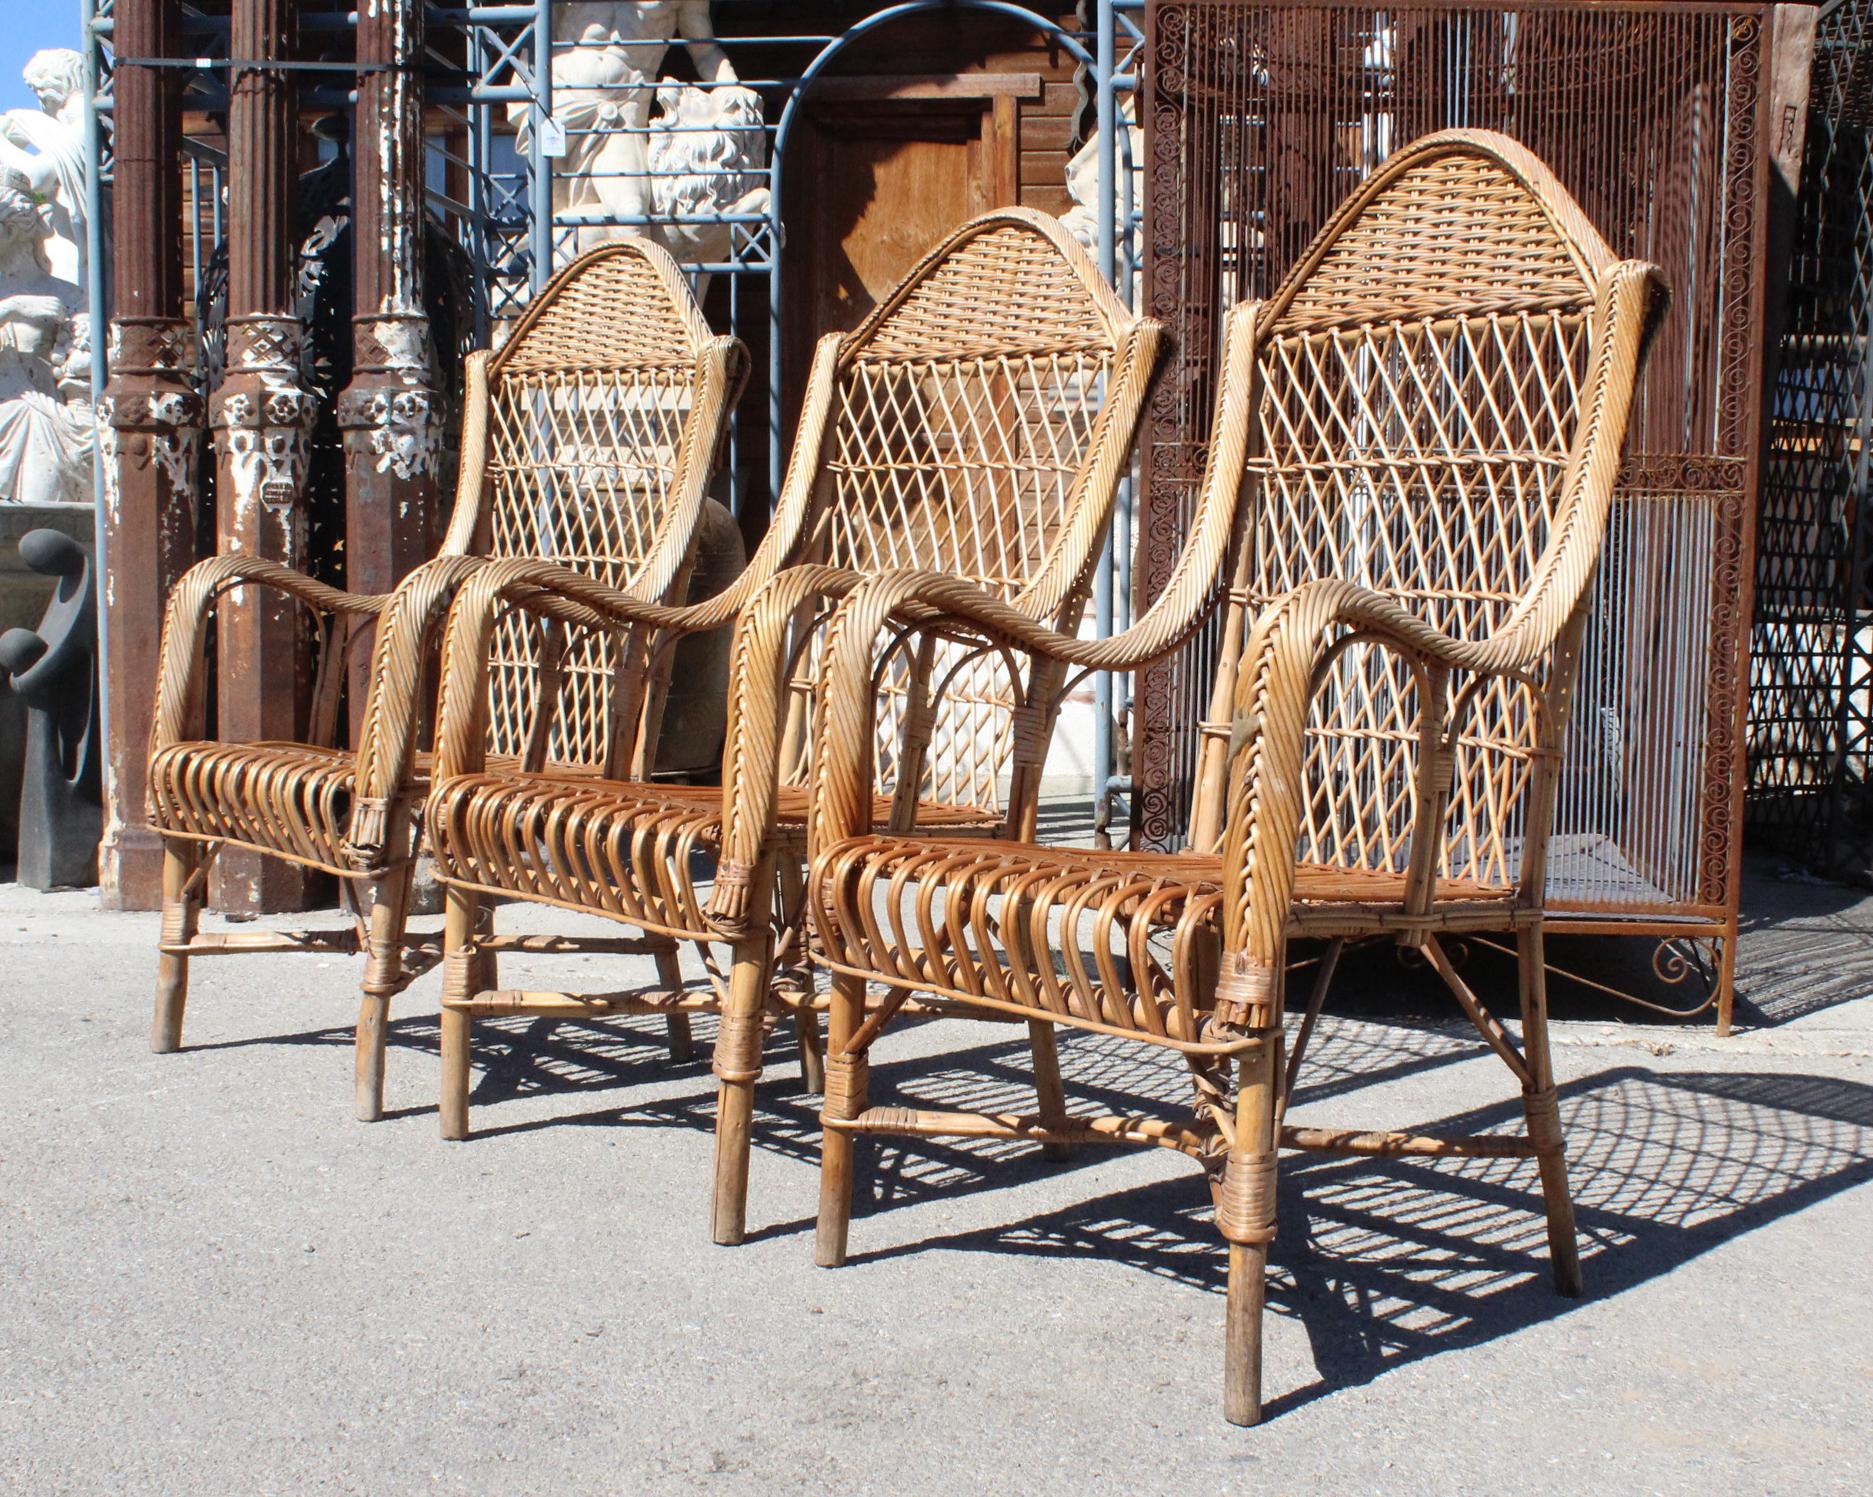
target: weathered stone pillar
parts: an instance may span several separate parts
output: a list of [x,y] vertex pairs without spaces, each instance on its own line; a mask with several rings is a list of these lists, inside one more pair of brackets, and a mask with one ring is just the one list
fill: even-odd
[[[359,10],[357,33],[358,97],[354,147],[353,229],[355,296],[353,375],[337,406],[346,452],[346,582],[352,592],[387,592],[431,554],[437,511],[442,419],[441,396],[432,384],[430,331],[423,304],[424,197],[423,89],[419,68],[423,28],[421,0],[375,0]],[[350,703],[354,728],[364,700],[369,657],[362,647],[353,653]]]
[[[290,0],[233,0],[228,173],[229,274],[226,370],[209,409],[216,444],[219,547],[301,568],[306,564],[304,490],[316,401],[301,385],[302,324],[292,315],[296,94],[291,73],[265,64],[292,57],[295,23]],[[303,733],[310,672],[304,618],[294,603],[274,591],[236,589],[220,608],[217,674],[218,736],[234,740],[295,739]],[[218,908],[254,912],[302,907],[308,876],[296,868],[229,847],[217,861],[211,897]]]
[[[115,71],[114,311],[108,342],[110,377],[100,407],[100,437],[107,512],[104,572],[110,654],[106,680],[109,726],[105,765],[105,827],[98,873],[107,908],[155,909],[161,901],[161,845],[145,820],[146,765],[164,601],[177,578],[195,559],[199,468],[205,408],[193,380],[197,339],[192,324],[183,317],[180,71],[122,61]],[[117,0],[114,45],[120,59],[155,59],[179,55],[180,0]]]

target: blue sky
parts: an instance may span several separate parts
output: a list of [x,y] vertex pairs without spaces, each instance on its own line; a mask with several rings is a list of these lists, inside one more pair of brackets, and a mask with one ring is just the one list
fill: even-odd
[[79,47],[81,32],[80,0],[0,0],[0,10],[5,12],[0,24],[0,108],[35,107],[37,102],[21,80],[21,69],[33,53],[46,47]]

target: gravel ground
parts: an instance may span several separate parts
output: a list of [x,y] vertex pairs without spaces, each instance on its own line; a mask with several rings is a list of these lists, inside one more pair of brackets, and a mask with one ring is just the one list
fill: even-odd
[[[1199,1181],[1175,1156],[1084,1150],[1063,1164],[1002,1144],[867,1148],[848,1268],[811,1266],[817,1124],[785,1048],[774,1042],[757,1120],[748,1245],[720,1250],[706,1240],[713,1087],[706,1065],[671,1066],[656,1023],[489,1023],[478,1028],[473,1141],[438,1142],[433,973],[398,1002],[386,1119],[371,1127],[350,1121],[351,964],[275,955],[199,963],[182,1054],[146,1051],[156,917],[97,914],[93,896],[0,889],[0,946],[13,977],[0,992],[0,1491],[24,1494],[867,1492],[1158,1493],[1864,1492],[1873,1488],[1873,1296],[1865,1266],[1873,1224],[1873,909],[1848,892],[1757,879],[1744,954],[1747,1033],[1717,1042],[1704,1025],[1651,1028],[1593,1017],[1560,1025],[1557,1060],[1584,1238],[1587,1299],[1551,1294],[1530,1167],[1497,1162],[1435,1168],[1301,1158],[1285,1168],[1266,1358],[1271,1419],[1249,1432],[1220,1419],[1222,1259]],[[1449,1023],[1328,1017],[1293,1120],[1393,1126],[1511,1124],[1507,1073]],[[1002,1029],[951,1024],[894,1032],[874,1062],[874,1088],[953,1106],[1024,1105],[1023,1050]],[[1182,1095],[1176,1070],[1116,1043],[1079,1035],[1061,1046],[1071,1094],[1121,1108]],[[564,960],[531,968],[542,979],[618,987],[618,966]]]

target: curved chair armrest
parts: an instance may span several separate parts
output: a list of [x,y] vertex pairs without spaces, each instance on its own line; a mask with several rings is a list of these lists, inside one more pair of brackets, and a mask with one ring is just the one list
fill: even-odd
[[425,674],[449,607],[463,583],[487,562],[478,556],[443,555],[416,568],[405,577],[380,616],[373,647],[357,760],[351,819],[345,846],[354,864],[362,870],[380,866],[385,848],[391,802],[410,787],[426,700]]
[[[875,574],[853,587],[826,630],[819,670],[820,698],[814,740],[809,847],[817,849],[868,829],[872,796],[873,677],[880,633],[893,618],[921,628],[948,628],[1015,649],[1056,665],[1120,671],[1134,670],[1161,658],[1189,636],[1204,615],[1187,597],[1160,603],[1125,632],[1103,639],[1087,640],[1057,630],[1026,615],[969,580],[929,571]],[[728,803],[731,829],[738,809],[748,817],[750,832],[767,797],[774,795],[773,775],[746,772],[766,765],[751,763],[731,785],[738,798]],[[779,665],[771,639],[765,652],[771,669]],[[758,705],[771,695],[756,690],[748,699]],[[752,631],[746,624],[738,640]]]
[[[436,779],[477,771],[482,765],[489,655],[497,619],[505,608],[517,607],[576,628],[622,634],[689,633],[720,626],[721,621],[703,605],[673,606],[648,602],[564,566],[520,557],[481,561],[456,588],[443,640],[441,689],[437,716]],[[384,758],[386,774],[395,766]]]
[[[728,930],[748,919],[749,877],[770,837],[779,777],[779,750],[788,704],[789,627],[804,605],[816,600],[845,599],[833,627],[844,644],[835,651],[831,634],[820,671],[830,690],[835,673],[844,674],[847,705],[831,709],[834,722],[854,716],[870,699],[875,640],[890,618],[929,628],[951,627],[1066,665],[1128,671],[1161,658],[1188,637],[1202,620],[1208,588],[1171,589],[1129,630],[1102,640],[1087,640],[1050,628],[970,579],[929,571],[864,573],[820,564],[788,568],[771,579],[742,611],[733,646],[723,773],[724,813],[722,856],[710,908],[711,918]],[[853,749],[862,739],[842,735],[833,754]],[[1215,538],[1212,574],[1219,568],[1225,538]],[[1227,533],[1232,515],[1210,525]]]
[[[1423,621],[1391,598],[1345,581],[1329,579],[1310,582],[1270,602],[1257,616],[1242,654],[1227,759],[1228,787],[1224,837],[1224,962],[1217,986],[1218,1022],[1253,1027],[1273,1022],[1283,941],[1297,867],[1296,844],[1307,791],[1304,760],[1308,713],[1323,669],[1348,633],[1411,660],[1422,672],[1420,714],[1431,714],[1441,732],[1445,683],[1453,670],[1475,676],[1504,675],[1526,680],[1544,657],[1527,630],[1476,641],[1458,640]],[[1420,763],[1420,799],[1431,793],[1432,764]],[[1428,852],[1413,864],[1428,874],[1433,865]]]
[[230,588],[252,585],[269,588],[295,598],[319,614],[380,615],[393,595],[359,595],[332,587],[284,565],[248,555],[224,553],[192,565],[173,589],[166,608],[150,744],[150,754],[191,735],[192,725],[199,731],[207,628],[219,596]]

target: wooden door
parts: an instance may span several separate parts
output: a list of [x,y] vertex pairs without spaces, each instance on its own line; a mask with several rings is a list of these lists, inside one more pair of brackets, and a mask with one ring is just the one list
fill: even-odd
[[955,225],[976,213],[1017,202],[1019,147],[1016,101],[1040,97],[1042,79],[1035,73],[983,73],[919,77],[862,76],[825,79],[814,86],[786,163],[784,215],[787,237],[783,292],[789,429],[797,414],[799,393],[816,339],[824,332],[850,330],[925,252]]

